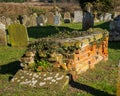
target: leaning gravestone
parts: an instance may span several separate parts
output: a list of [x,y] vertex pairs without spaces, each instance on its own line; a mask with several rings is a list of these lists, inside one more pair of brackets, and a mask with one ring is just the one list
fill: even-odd
[[69,12],[65,12],[64,15],[64,23],[70,23],[71,21],[71,16]]
[[6,34],[6,32],[0,29],[0,45],[7,45]]
[[10,42],[13,47],[23,47],[28,45],[28,37],[27,30],[25,26],[21,24],[12,24],[8,26],[8,30]]
[[37,20],[37,26],[44,26],[45,24],[45,20],[44,15],[41,15],[36,18]]
[[54,14],[51,12],[46,15],[47,17],[47,24],[50,25],[54,25]]
[[76,23],[82,22],[83,15],[82,11],[74,11],[74,18],[73,22]]

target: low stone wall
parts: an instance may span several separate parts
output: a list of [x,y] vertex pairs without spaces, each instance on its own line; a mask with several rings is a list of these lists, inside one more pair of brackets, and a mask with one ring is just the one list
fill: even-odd
[[[50,81],[49,79],[49,85],[48,83],[44,83],[44,85],[48,84],[49,86],[50,82],[53,84],[52,82],[53,81],[61,78],[62,82],[63,80],[65,82],[63,83],[60,84],[65,85],[64,83],[68,80],[66,79],[65,80],[62,78],[65,78],[66,74],[58,77],[60,78],[55,78],[54,77],[54,75],[51,75],[44,78],[40,79],[42,76],[43,78],[45,74],[54,74],[50,72],[57,72],[56,74],[59,74],[59,72],[67,73],[72,75],[73,79],[76,80],[78,76],[78,74],[80,74],[88,70],[88,69],[92,69],[95,67],[95,63],[96,64],[103,60],[104,61],[108,60],[108,35],[109,35],[107,31],[105,30],[99,29],[101,30],[93,30],[95,31],[91,34],[88,33],[88,35],[80,37],[63,39],[61,40],[56,40],[57,44],[59,44],[59,46],[53,46],[57,49],[54,50],[60,49],[64,52],[62,53],[59,52],[61,51],[56,51],[52,52],[48,58],[45,57],[45,59],[49,61],[46,63],[44,62],[42,62],[46,64],[49,62],[52,64],[52,69],[48,71],[42,70],[45,65],[36,67],[39,72],[33,72],[33,74],[42,74],[37,76],[38,78],[34,78],[35,80],[38,79],[38,80],[34,82],[38,82],[37,81],[45,82],[44,79],[50,78],[54,78],[54,79],[55,80],[51,79],[52,81]],[[30,76],[31,72],[30,74],[29,71],[34,70],[30,67],[33,66],[37,63],[36,60],[36,54],[39,58],[39,61],[41,58],[44,59],[44,57],[45,55],[48,54],[46,49],[44,54],[40,51],[31,50],[33,51],[28,50],[30,51],[26,51],[26,53],[22,56],[20,60],[22,67],[23,67],[23,71],[19,72],[19,74],[23,73],[23,76],[21,75],[17,76],[17,78],[19,77],[20,78],[16,79],[16,76],[12,79],[13,82],[17,82],[20,83],[19,80],[20,79],[25,75],[29,74],[25,80],[21,81],[24,82],[21,84],[25,84],[26,83],[26,79],[28,80],[27,82],[31,82],[29,85],[31,84],[32,86],[32,83],[31,79],[35,76],[33,75]],[[39,86],[40,88],[41,83],[40,82],[35,84],[38,84],[32,87],[36,87]],[[61,69],[61,67],[64,71],[61,70],[57,71],[55,70],[57,69]],[[24,70],[28,70],[28,72],[25,71]],[[43,57],[41,57],[41,53]],[[54,71],[53,71],[54,67],[55,69]],[[91,32],[90,29],[89,32]],[[63,47],[64,49],[64,50],[62,49]],[[45,72],[44,74],[42,73]],[[54,84],[56,84],[55,82]],[[62,48],[59,48],[60,47]],[[59,82],[58,83],[59,85]]]

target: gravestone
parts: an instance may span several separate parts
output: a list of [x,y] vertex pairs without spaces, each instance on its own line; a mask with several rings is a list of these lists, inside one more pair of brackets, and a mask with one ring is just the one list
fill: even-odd
[[74,11],[74,18],[73,22],[76,23],[82,22],[83,15],[82,11]]
[[71,16],[69,12],[65,12],[64,15],[64,23],[70,23],[71,21]]
[[110,36],[109,41],[120,41],[120,15],[116,17],[116,19],[115,17],[113,21],[111,21],[109,27],[110,27],[110,31],[109,38]]
[[55,15],[54,18],[54,25],[60,25],[61,23],[61,15],[59,14],[57,15]]
[[0,17],[0,22],[4,24],[5,26],[6,24],[6,18],[7,17],[4,16]]
[[7,17],[9,18],[6,18],[6,26],[10,25],[12,22],[11,18]]
[[5,24],[4,24],[0,22],[0,29],[4,31],[5,31],[6,27]]
[[104,17],[104,21],[108,21],[112,19],[112,14],[109,13],[105,13]]
[[10,39],[11,46],[16,47],[23,47],[28,45],[28,37],[27,30],[25,26],[21,24],[12,24],[8,26],[9,39]]
[[30,19],[27,15],[23,15],[23,17],[22,21],[24,26],[29,27],[30,25]]
[[3,46],[7,45],[6,32],[4,30],[0,29],[0,45],[5,45]]
[[37,26],[44,26],[45,24],[45,20],[44,15],[41,15],[36,18],[37,20]]
[[54,14],[51,12],[50,12],[46,15],[47,17],[47,24],[50,25],[54,25]]
[[19,70],[12,79],[11,82],[15,84],[25,85],[30,87],[33,88],[48,88],[54,90],[62,90],[68,86],[69,81],[69,77],[67,76],[66,76],[65,72],[34,72],[23,70]]
[[93,27],[94,23],[94,19],[93,15],[89,12],[84,12],[83,15],[82,30],[86,30],[92,27]]
[[37,26],[36,18],[37,18],[36,14],[32,14],[34,15],[30,15],[30,26]]

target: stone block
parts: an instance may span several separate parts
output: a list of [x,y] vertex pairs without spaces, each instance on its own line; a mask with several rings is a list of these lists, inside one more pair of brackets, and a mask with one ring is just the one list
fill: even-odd
[[35,88],[48,88],[54,90],[52,89],[57,90],[62,90],[67,86],[69,82],[69,78],[66,74],[65,72],[39,72],[35,73],[37,72],[32,72],[23,70],[19,70],[12,79],[11,82],[13,83],[17,83],[23,85],[24,85]]

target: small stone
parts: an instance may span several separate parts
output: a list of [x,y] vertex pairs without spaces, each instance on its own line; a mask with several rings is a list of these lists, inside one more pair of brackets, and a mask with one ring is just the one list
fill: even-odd
[[50,80],[53,82],[56,82],[56,80],[54,79]]
[[42,86],[46,84],[45,82],[40,82],[39,85]]

